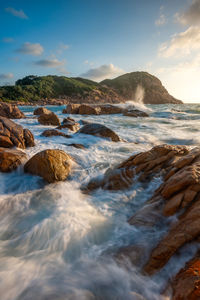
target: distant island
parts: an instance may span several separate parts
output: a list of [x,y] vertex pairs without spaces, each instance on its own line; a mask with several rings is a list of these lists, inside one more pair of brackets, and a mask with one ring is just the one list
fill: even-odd
[[158,78],[146,72],[130,72],[113,79],[106,79],[99,83],[94,81],[78,77],[75,78],[62,76],[54,76],[50,75],[46,76],[40,76],[30,75],[16,81],[15,86],[4,86],[0,87],[0,101],[7,102],[14,102],[20,104],[45,104],[88,103],[92,104],[107,103],[118,103],[130,100],[138,101],[142,101],[146,104],[163,104],[167,103],[178,104],[183,102],[176,99],[169,94]]

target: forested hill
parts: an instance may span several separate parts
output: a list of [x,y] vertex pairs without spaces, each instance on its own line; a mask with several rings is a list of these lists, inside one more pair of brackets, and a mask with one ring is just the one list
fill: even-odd
[[162,85],[159,79],[145,72],[134,72],[125,74],[114,79],[108,79],[99,83],[86,79],[78,77],[76,78],[71,78],[63,76],[35,76],[31,75],[17,81],[14,86],[4,86],[0,87],[0,101],[13,101],[34,102],[36,103],[44,99],[46,100],[57,99],[64,99],[74,103],[115,103],[124,102],[127,100],[137,100],[137,91],[140,86],[144,91],[144,103],[178,103],[179,101],[172,97]]

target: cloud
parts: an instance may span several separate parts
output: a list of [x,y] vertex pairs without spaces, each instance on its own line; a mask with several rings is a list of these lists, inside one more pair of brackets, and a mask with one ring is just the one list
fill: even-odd
[[68,50],[70,46],[66,44],[62,43],[60,43],[56,52],[58,53],[56,54],[61,54],[64,52],[62,51]]
[[87,78],[99,81],[108,78],[112,78],[120,75],[124,73],[125,72],[121,69],[117,67],[112,64],[108,64],[110,65],[103,65],[99,67],[90,69],[85,73],[81,74],[81,76]]
[[179,22],[185,25],[200,25],[200,0],[193,0],[190,6],[182,13],[177,13],[175,16],[178,22]]
[[16,17],[23,19],[28,19],[28,17],[24,12],[24,11],[20,9],[21,10],[16,10],[16,9],[12,7],[8,7],[4,9],[6,10],[5,11],[11,14]]
[[14,42],[14,39],[10,37],[5,37],[7,38],[4,38],[3,37],[2,42],[6,43],[10,43]]
[[178,56],[183,55],[181,56],[189,55],[193,50],[197,50],[200,49],[200,28],[197,26],[191,26],[185,31],[178,34],[175,34],[172,38],[169,43],[165,43],[160,46],[159,51],[159,55],[163,57],[167,57]]
[[19,53],[30,55],[37,56],[41,55],[43,53],[44,49],[39,43],[32,44],[28,42],[24,43],[19,49],[15,50]]
[[163,14],[162,13],[156,21],[155,22],[156,27],[157,26],[161,26],[165,24],[166,24],[167,21],[165,15]]
[[59,60],[55,58],[56,59],[42,59],[38,61],[37,61],[33,64],[40,66],[50,68],[55,68],[64,66],[66,62],[64,61],[59,61]]
[[5,80],[12,79],[14,77],[13,73],[2,73],[4,74],[0,74],[0,80]]

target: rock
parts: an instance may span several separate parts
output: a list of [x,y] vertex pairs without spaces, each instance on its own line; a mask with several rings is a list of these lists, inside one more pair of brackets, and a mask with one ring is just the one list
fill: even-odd
[[100,110],[99,114],[119,114],[123,113],[124,109],[120,107],[112,105],[101,105],[99,106]]
[[200,299],[200,254],[198,253],[195,257],[195,258],[188,262],[185,267],[181,269],[172,281],[171,283],[172,289],[172,300],[196,300]]
[[129,158],[112,169],[108,169],[101,180],[92,179],[88,185],[88,189],[91,190],[95,189],[99,187],[110,190],[119,190],[128,188],[134,183],[135,175],[137,175],[139,181],[148,181],[152,178],[157,174],[161,175],[167,172],[171,165],[172,161],[188,153],[190,151],[184,146],[160,145],[155,147],[148,151],[133,155]]
[[55,149],[56,150],[49,149],[38,153],[35,155],[25,164],[24,169],[25,172],[33,174],[41,177],[49,183],[51,183],[65,180],[68,176],[71,170],[72,158],[68,154],[61,150]]
[[84,115],[96,115],[100,114],[100,109],[99,107],[95,107],[84,104],[82,104],[81,106],[80,104],[79,110],[79,114]]
[[87,148],[83,145],[81,144],[77,144],[73,143],[72,144],[68,144],[67,146],[71,146],[76,148],[79,149],[85,149]]
[[79,112],[79,110],[80,104],[68,104],[66,108],[62,111],[62,113],[71,114],[78,114]]
[[35,109],[33,113],[35,115],[48,114],[52,112],[44,107],[39,107]]
[[52,112],[45,114],[41,114],[38,118],[38,122],[43,125],[53,125],[58,126],[60,125],[60,121],[56,114]]
[[134,110],[130,110],[124,111],[123,115],[125,116],[132,117],[137,117],[135,118],[140,117],[149,117],[149,115],[145,112],[135,109]]
[[34,137],[32,133],[27,129],[23,129],[23,127],[15,123],[9,119],[2,117],[0,117],[0,147],[3,147],[10,148],[15,146],[24,149],[27,147],[32,147],[35,145],[34,141]]
[[75,122],[76,121],[72,119],[68,117],[69,118],[65,118],[63,121],[63,124],[56,128],[59,129],[64,129],[66,128],[71,130],[72,131],[78,131],[80,127],[79,123]]
[[86,125],[91,124],[91,122],[84,120],[80,120],[80,122],[82,125]]
[[14,170],[20,165],[21,165],[23,161],[27,158],[25,153],[19,150],[15,149],[10,149],[0,148],[0,171],[3,172],[10,172]]
[[50,130],[45,130],[42,134],[42,136],[48,137],[55,136],[62,136],[66,138],[71,138],[71,136],[66,134],[62,132],[57,131],[59,130],[53,129],[48,129]]
[[21,112],[17,106],[18,105],[13,105],[1,102],[0,105],[0,116],[12,119],[16,119],[25,118],[25,115]]
[[113,131],[107,127],[103,125],[94,123],[92,124],[85,125],[77,132],[80,133],[92,135],[94,135],[99,137],[108,138],[115,142],[119,142],[120,140],[119,136]]

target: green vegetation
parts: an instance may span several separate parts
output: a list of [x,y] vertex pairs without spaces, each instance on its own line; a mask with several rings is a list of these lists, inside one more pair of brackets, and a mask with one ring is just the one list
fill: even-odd
[[31,75],[17,81],[16,82],[15,86],[4,86],[0,87],[0,99],[4,101],[25,101],[23,102],[32,101],[37,101],[42,99],[46,99],[56,98],[64,96],[72,97],[78,95],[78,94],[84,97],[84,94],[87,94],[95,89],[99,89],[103,91],[105,89],[100,85],[90,80],[85,79],[81,78],[70,78],[62,76],[45,76],[39,77]]

